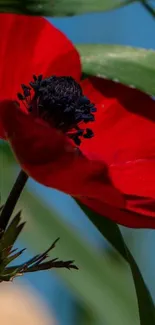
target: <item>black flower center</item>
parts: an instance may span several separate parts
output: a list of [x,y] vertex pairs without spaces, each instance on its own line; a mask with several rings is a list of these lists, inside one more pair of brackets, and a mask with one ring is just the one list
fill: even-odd
[[[94,134],[90,128],[80,128],[80,122],[88,123],[94,121],[94,112],[96,112],[96,109],[89,99],[83,95],[81,86],[71,77],[59,77],[53,76],[49,78],[43,79],[41,74],[39,77],[33,76],[33,82],[30,82],[30,86],[22,85],[23,94],[18,93],[18,99],[22,101],[26,107],[32,114],[36,115],[45,120],[52,126],[61,130],[65,133],[74,141],[76,145],[80,145],[81,141],[81,137],[87,138],[91,138]],[[32,89],[34,94],[32,99],[31,94]]]

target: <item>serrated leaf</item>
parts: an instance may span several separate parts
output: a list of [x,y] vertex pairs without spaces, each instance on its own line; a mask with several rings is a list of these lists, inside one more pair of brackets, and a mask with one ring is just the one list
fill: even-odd
[[74,263],[74,261],[56,261],[50,260],[52,261],[48,261],[44,263],[37,265],[35,265],[27,269],[26,272],[34,272],[39,271],[56,268],[65,268],[69,270],[73,269],[78,270],[78,267],[72,263]]
[[9,271],[10,270],[11,272],[15,270],[15,269],[19,269],[21,273],[28,273],[40,271],[53,269],[54,268],[65,268],[69,270],[74,269],[74,270],[78,270],[78,267],[74,264],[74,261],[60,261],[62,260],[54,261],[57,259],[53,259],[53,260],[48,261],[40,264],[38,263],[27,268],[25,263],[22,268],[22,266],[21,265],[9,268],[8,266],[7,270]]
[[16,268],[11,269],[11,266],[10,268],[6,268],[3,272],[3,274],[0,274],[0,282],[12,281],[15,277],[20,276],[22,275],[21,271],[18,267]]
[[3,263],[4,267],[9,264],[21,255],[25,250],[25,248],[12,255],[7,257],[8,258],[4,259],[4,262]]
[[31,15],[54,16],[72,16],[92,12],[98,12],[110,10],[124,6],[135,1],[136,0],[78,0],[24,0],[0,0],[0,12],[10,12],[21,13]]
[[84,205],[80,203],[80,202],[76,200],[78,204],[88,217],[103,235],[122,256],[129,264],[131,269],[136,290],[139,310],[140,324],[142,325],[155,324],[155,308],[154,303],[145,283],[140,271],[132,255],[126,245],[120,230],[117,224],[110,220],[92,211]]
[[[15,266],[13,267],[7,268],[8,272],[12,272],[17,269],[21,271],[19,272],[25,273],[29,272],[33,272],[50,269],[55,268],[61,268],[74,269],[78,270],[78,267],[75,265],[73,260],[68,261],[64,261],[60,260],[57,258],[47,261],[45,260],[48,258],[48,254],[54,247],[55,249],[56,244],[59,239],[58,237],[47,250],[43,253],[35,256],[26,262],[20,265]],[[22,250],[11,256],[6,259],[6,261],[10,261],[6,264],[5,265],[5,261],[3,262],[4,266],[11,262],[13,260],[20,255],[25,250]]]
[[21,219],[21,212],[19,212],[13,219],[12,221],[4,233],[1,239],[0,244],[1,249],[4,249],[12,246],[16,240],[23,228],[25,224],[25,222],[24,222],[20,224],[19,223]]
[[81,56],[82,64],[82,70],[84,74],[88,75],[92,75],[100,77],[105,77],[112,80],[116,80],[124,84],[129,86],[133,86],[151,95],[155,95],[155,50],[150,50],[138,48],[134,48],[126,46],[113,45],[91,44],[77,44],[76,46]]
[[12,280],[14,278],[9,274],[0,274],[0,282],[4,282],[2,281],[7,282],[8,282]]

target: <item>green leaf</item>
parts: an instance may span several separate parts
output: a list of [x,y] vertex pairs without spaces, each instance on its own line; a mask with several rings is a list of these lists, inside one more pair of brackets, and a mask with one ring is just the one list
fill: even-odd
[[142,325],[155,324],[155,307],[151,296],[147,288],[140,271],[132,255],[124,242],[123,237],[119,228],[117,224],[110,220],[98,214],[93,212],[85,206],[78,201],[76,201],[81,208],[86,214],[88,217],[103,235],[113,246],[130,265],[133,277],[137,295],[139,310],[140,324]]
[[23,0],[0,0],[0,12],[11,12],[22,13],[31,15],[54,16],[72,16],[92,12],[98,12],[110,10],[124,6],[130,3],[135,2],[135,0],[78,0]]
[[83,73],[87,75],[92,75],[100,77],[105,77],[109,79],[118,81],[126,85],[133,86],[151,95],[155,95],[155,51],[138,48],[134,48],[125,46],[113,45],[91,44],[84,44],[76,45],[76,46],[81,56]]

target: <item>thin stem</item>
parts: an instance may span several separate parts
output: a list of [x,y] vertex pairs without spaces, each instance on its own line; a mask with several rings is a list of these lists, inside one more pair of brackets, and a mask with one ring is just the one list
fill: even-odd
[[[27,181],[28,177],[28,175],[22,170],[21,170],[11,191],[7,199],[0,216],[0,230],[1,232],[5,231],[6,228],[10,218],[18,200],[23,189]],[[1,238],[1,233],[0,236]]]
[[148,4],[149,3],[143,0],[141,2],[141,3],[146,10],[151,14],[154,19],[155,17],[155,11],[152,7],[152,6]]

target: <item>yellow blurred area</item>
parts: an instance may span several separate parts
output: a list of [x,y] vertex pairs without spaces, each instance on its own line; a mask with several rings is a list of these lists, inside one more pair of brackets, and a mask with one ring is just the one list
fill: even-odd
[[27,285],[12,283],[1,283],[0,288],[0,324],[3,325],[56,325],[54,318],[52,318],[50,313],[45,305],[45,303],[39,295]]

